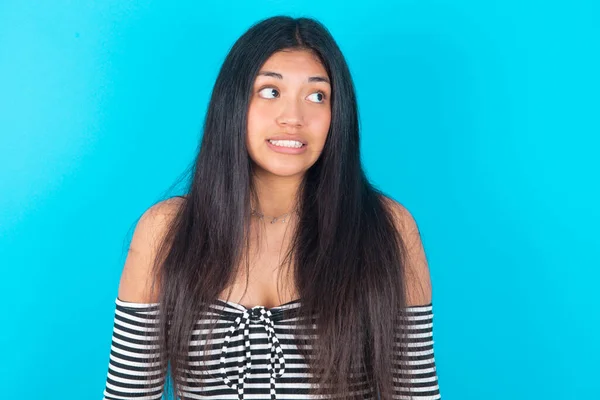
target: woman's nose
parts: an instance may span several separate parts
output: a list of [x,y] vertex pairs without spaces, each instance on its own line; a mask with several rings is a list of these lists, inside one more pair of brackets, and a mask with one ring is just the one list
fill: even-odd
[[291,100],[283,102],[282,107],[279,114],[277,118],[277,122],[282,125],[291,126],[300,126],[304,123],[304,119],[302,107],[299,101],[294,100]]

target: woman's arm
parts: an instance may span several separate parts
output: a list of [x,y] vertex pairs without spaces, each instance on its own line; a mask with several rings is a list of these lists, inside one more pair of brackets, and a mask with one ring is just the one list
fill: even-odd
[[158,342],[158,282],[152,287],[153,269],[159,246],[175,213],[183,200],[179,198],[173,198],[158,203],[147,210],[141,217],[136,226],[121,276],[116,304],[109,364],[104,395],[104,400],[145,399],[161,399],[166,373],[166,368],[161,366]]
[[434,355],[433,327],[432,286],[428,264],[418,227],[415,220],[406,208],[393,200],[386,199],[388,205],[393,213],[397,227],[401,233],[405,246],[405,275],[407,298],[407,307],[404,314],[406,328],[403,332],[403,341],[409,345],[402,358],[400,349],[396,352],[397,356],[394,372],[394,398],[402,399],[412,395],[415,400],[434,400],[441,399]]
[[158,400],[162,397],[166,371],[161,365],[158,349],[157,334],[157,320],[158,304],[124,302],[117,297],[109,365],[103,399],[108,400],[141,399],[149,400],[154,399]]

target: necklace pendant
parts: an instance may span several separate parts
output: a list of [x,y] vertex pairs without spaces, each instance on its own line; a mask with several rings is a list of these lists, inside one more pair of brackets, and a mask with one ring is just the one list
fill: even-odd
[[[270,221],[270,224],[273,224],[280,220],[281,220],[282,224],[286,222],[286,218],[292,214],[289,212],[279,217],[269,217]],[[266,219],[264,214],[256,210],[252,209],[251,211],[251,215],[257,216],[259,220],[263,220],[264,221]],[[294,210],[295,213],[298,214],[297,210]]]
[[281,220],[282,223],[285,223],[287,217],[289,213],[284,215],[280,217],[274,217],[271,221],[270,223],[273,224],[277,222],[279,220]]

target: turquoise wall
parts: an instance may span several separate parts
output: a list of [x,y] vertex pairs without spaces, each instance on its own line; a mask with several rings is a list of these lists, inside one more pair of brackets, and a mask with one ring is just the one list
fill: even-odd
[[2,309],[2,398],[47,399],[101,399],[108,363],[114,303],[128,242],[137,218],[164,193],[193,158],[212,84],[229,47],[254,21],[279,13],[317,17],[328,26],[346,55],[356,83],[361,115],[364,162],[372,181],[410,208],[419,225],[430,264],[435,317],[434,334],[440,387],[443,399],[589,399],[597,394],[600,261],[599,210],[599,5],[592,1],[370,1],[366,3],[302,1],[63,1],[44,2],[4,0],[0,4],[0,294]]

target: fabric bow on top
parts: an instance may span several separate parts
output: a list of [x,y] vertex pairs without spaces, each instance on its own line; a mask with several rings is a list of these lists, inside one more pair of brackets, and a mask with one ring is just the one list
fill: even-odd
[[[251,319],[257,320],[265,328],[270,346],[270,360],[267,366],[270,377],[270,388],[271,400],[276,400],[275,378],[282,376],[285,370],[285,359],[278,339],[275,333],[271,311],[263,306],[256,306],[246,310],[235,319],[234,323],[230,326],[221,351],[220,364],[221,377],[226,384],[237,391],[239,400],[244,400],[244,385],[251,368],[251,350],[249,334],[249,327]],[[229,344],[234,333],[238,329],[243,330],[244,340],[244,362],[238,364],[238,372],[237,383],[230,380],[226,373],[225,364]],[[280,364],[276,372],[276,360]]]

